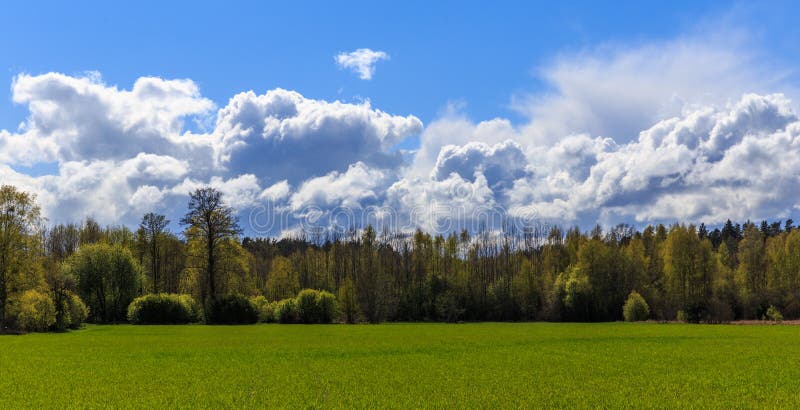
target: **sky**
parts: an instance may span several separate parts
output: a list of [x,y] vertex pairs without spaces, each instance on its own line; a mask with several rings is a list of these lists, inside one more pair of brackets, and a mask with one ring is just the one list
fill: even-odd
[[796,218],[800,204],[800,124],[798,120],[800,44],[797,7],[791,2],[493,2],[406,2],[384,5],[373,2],[138,2],[134,3],[25,1],[5,3],[0,13],[0,92],[0,181],[35,193],[50,224],[92,217],[105,224],[135,225],[144,212],[156,211],[176,221],[185,210],[188,192],[206,184],[220,189],[238,212],[248,235],[288,235],[304,228],[371,224],[443,232],[494,224],[506,219],[580,226],[659,223]]

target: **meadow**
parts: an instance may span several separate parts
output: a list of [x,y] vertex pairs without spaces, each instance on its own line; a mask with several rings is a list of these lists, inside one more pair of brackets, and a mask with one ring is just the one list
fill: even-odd
[[659,408],[692,407],[740,408],[745,407],[800,407],[800,326],[756,326],[607,323],[603,324],[519,323],[423,324],[343,325],[163,326],[89,325],[75,332],[0,336],[0,408],[41,407],[292,407],[380,407],[384,408],[435,407],[652,407]]

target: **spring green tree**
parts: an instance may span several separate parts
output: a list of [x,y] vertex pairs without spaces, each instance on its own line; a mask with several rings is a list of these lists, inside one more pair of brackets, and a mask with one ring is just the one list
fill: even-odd
[[40,210],[33,195],[19,190],[9,185],[2,185],[0,189],[0,333],[6,330],[9,322],[9,306],[20,298],[23,292],[36,288],[43,287],[44,283],[41,265],[42,246],[40,233],[42,221]]

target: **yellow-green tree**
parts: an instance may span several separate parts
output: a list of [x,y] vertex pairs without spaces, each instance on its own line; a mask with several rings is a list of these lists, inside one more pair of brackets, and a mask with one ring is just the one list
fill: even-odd
[[297,273],[294,268],[289,259],[281,256],[277,256],[272,260],[269,275],[267,282],[267,292],[270,300],[279,300],[294,297],[300,289],[300,285]]
[[202,266],[203,279],[199,282],[204,286],[200,292],[201,298],[204,302],[208,297],[213,298],[217,296],[219,290],[217,284],[220,269],[221,249],[231,239],[237,240],[241,231],[233,209],[223,201],[221,192],[210,187],[196,189],[190,196],[187,214],[181,219],[181,223],[187,227],[185,234],[188,240],[201,245],[193,249],[194,257],[203,259],[195,265]]
[[664,251],[665,288],[674,308],[681,309],[689,320],[697,321],[707,317],[709,308],[708,303],[712,297],[714,275],[717,261],[713,256],[713,247],[707,239],[702,240],[697,236],[694,226],[675,225],[669,232],[665,240]]
[[42,220],[40,214],[40,207],[36,204],[34,195],[19,190],[9,185],[3,185],[0,189],[0,333],[7,329],[9,321],[9,306],[17,302],[20,296],[27,290],[44,287],[44,280],[41,265],[42,246],[40,233]]

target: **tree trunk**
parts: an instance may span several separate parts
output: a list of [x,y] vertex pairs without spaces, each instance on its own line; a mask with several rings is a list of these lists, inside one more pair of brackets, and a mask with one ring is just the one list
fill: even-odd
[[207,238],[207,251],[208,255],[207,272],[209,283],[209,295],[212,299],[216,296],[215,279],[215,263],[214,248],[213,239],[209,234],[209,238]]

